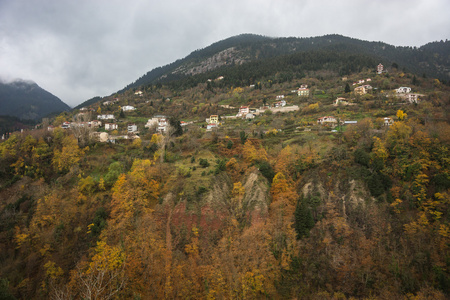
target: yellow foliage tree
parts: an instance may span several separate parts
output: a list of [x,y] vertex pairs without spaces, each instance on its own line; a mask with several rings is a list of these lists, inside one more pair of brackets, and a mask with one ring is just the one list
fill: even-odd
[[376,137],[373,138],[374,142],[372,152],[376,157],[382,159],[384,163],[385,162],[389,155],[384,143],[380,138]]
[[245,160],[251,163],[258,159],[258,153],[253,145],[250,140],[248,140],[245,142],[242,152],[243,150],[243,155]]
[[280,172],[284,174],[289,174],[293,164],[293,159],[292,150],[290,146],[288,145],[282,149],[278,155],[274,169],[276,173]]
[[54,165],[55,170],[60,171],[68,171],[73,166],[77,164],[81,159],[85,152],[85,149],[80,149],[78,145],[77,141],[74,136],[70,135],[63,138],[62,143],[62,149],[60,150],[56,148],[54,151],[54,155],[52,161],[53,167]]
[[126,257],[123,250],[116,246],[110,246],[103,241],[99,241],[94,250],[94,254],[89,263],[83,262],[71,273],[71,285],[83,299],[111,299],[114,297],[124,288],[127,281],[125,269],[125,263]]
[[111,214],[112,222],[120,228],[125,229],[133,225],[137,216],[146,214],[152,212],[152,209],[157,202],[159,195],[159,183],[153,178],[156,177],[158,171],[154,167],[152,161],[148,160],[135,160],[131,169],[127,174],[121,174],[112,189],[113,192]]
[[406,119],[407,115],[407,114],[402,111],[404,110],[398,110],[396,115],[399,120],[402,121]]

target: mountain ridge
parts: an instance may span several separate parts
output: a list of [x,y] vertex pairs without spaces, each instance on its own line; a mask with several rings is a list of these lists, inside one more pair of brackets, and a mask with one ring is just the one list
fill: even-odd
[[[336,34],[305,38],[285,37],[275,38],[249,34],[242,34],[222,40],[202,49],[196,50],[185,57],[167,65],[153,69],[142,76],[134,82],[128,85],[119,92],[142,85],[153,83],[158,80],[163,79],[170,73],[174,74],[189,75],[198,74],[198,72],[192,72],[193,69],[206,60],[228,49],[236,49],[237,56],[243,57],[247,52],[247,58],[244,62],[264,59],[282,55],[321,49],[339,46],[343,46],[343,50],[353,52],[357,51],[361,53],[376,56],[385,63],[396,63],[417,74],[424,73],[429,76],[446,79],[450,79],[450,42],[446,41],[428,43],[418,48],[414,47],[395,46],[382,42],[374,42],[361,40]],[[423,64],[434,57],[436,52],[440,55],[431,63]],[[204,68],[209,72],[212,68]],[[183,74],[183,66],[186,72]],[[422,63],[421,67],[416,65]],[[441,44],[441,47],[436,47]]]
[[13,116],[21,119],[38,120],[50,114],[70,110],[70,107],[60,99],[54,95],[42,88],[36,83],[34,81],[21,79],[17,79],[10,82],[0,82],[0,114]]

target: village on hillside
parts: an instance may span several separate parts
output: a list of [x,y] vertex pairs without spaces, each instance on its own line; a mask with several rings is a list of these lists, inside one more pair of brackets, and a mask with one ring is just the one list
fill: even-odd
[[[366,77],[362,79],[357,77],[350,83],[349,77],[342,77],[336,86],[328,87],[328,90],[343,90],[332,99],[334,92],[327,96],[316,80],[310,80],[312,87],[305,83],[300,83],[296,89],[289,89],[279,94],[274,95],[272,99],[263,96],[263,102],[250,96],[251,90],[256,90],[257,86],[253,84],[245,88],[236,88],[232,91],[229,104],[215,103],[216,114],[211,114],[203,120],[196,112],[197,108],[206,107],[201,103],[191,108],[192,113],[186,118],[177,121],[183,130],[187,131],[194,127],[198,128],[206,133],[211,131],[217,134],[228,132],[233,123],[239,120],[246,121],[241,129],[246,130],[246,124],[259,124],[263,118],[275,114],[287,114],[300,111],[306,117],[295,127],[295,131],[327,131],[331,133],[341,131],[343,127],[357,124],[359,118],[340,113],[347,109],[351,111],[363,110],[376,103],[391,105],[401,108],[405,105],[411,105],[418,104],[427,95],[414,91],[410,86],[387,86],[386,80],[387,73],[383,65],[379,64],[374,72],[376,80]],[[61,128],[84,132],[88,132],[91,138],[100,142],[116,142],[122,140],[142,138],[143,134],[165,134],[169,131],[171,113],[170,108],[163,113],[155,114],[144,119],[148,108],[159,101],[172,103],[172,99],[168,98],[162,100],[154,99],[144,90],[136,90],[123,101],[121,96],[106,97],[98,104],[80,108],[73,116],[71,120],[65,120],[56,125]],[[381,126],[391,126],[397,117],[393,114],[388,116],[384,116],[377,121]],[[283,130],[281,125],[279,128],[261,128],[259,133],[263,134],[275,130],[279,132]],[[234,103],[242,102],[242,96],[247,91],[249,102],[236,107]],[[221,81],[225,78],[221,76],[213,80],[208,79],[208,84]],[[55,125],[47,125],[49,131],[54,130]],[[254,103],[262,103],[259,107],[254,107]],[[318,116],[314,120],[310,117],[314,115]],[[319,111],[326,111],[321,116]],[[4,134],[1,139],[6,139]]]

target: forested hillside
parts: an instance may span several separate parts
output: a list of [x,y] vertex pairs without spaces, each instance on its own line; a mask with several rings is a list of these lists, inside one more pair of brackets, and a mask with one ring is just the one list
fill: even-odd
[[[189,55],[168,65],[154,69],[120,91],[122,92],[128,89],[159,82],[167,82],[187,77],[191,80],[188,75],[204,73],[219,68],[231,68],[230,73],[237,72],[235,67],[251,62],[259,61],[258,65],[266,68],[274,62],[273,58],[287,55],[296,54],[309,56],[313,63],[320,63],[320,59],[316,60],[315,57],[311,57],[311,53],[315,56],[317,52],[346,53],[361,56],[371,57],[388,66],[394,64],[402,69],[420,76],[424,75],[446,81],[450,80],[450,41],[433,42],[418,48],[414,47],[398,47],[380,42],[369,42],[337,35],[328,35],[319,37],[303,38],[273,38],[249,34],[244,34],[229,38],[193,52]],[[344,68],[340,71],[347,74],[355,70]]]
[[[82,109],[64,113],[51,120],[53,126],[14,134],[0,144],[0,295],[6,299],[279,299],[447,299],[450,295],[450,200],[449,121],[450,87],[438,79],[419,76],[391,66],[389,72],[376,73],[378,62],[373,56],[345,51],[320,50],[268,57],[264,62],[255,61],[170,80],[148,83],[91,102]],[[118,125],[109,130],[104,123]]]

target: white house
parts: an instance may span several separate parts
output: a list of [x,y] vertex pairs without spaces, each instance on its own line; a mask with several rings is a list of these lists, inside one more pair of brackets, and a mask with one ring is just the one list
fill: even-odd
[[392,118],[386,117],[384,119],[384,126],[391,126],[394,122]]
[[345,105],[343,106],[349,105],[349,102],[345,99],[347,98],[339,97],[334,101],[334,104],[332,105],[336,106],[341,105]]
[[418,103],[420,97],[425,96],[421,94],[409,93],[405,95],[405,99],[410,103],[412,104],[413,103]]
[[105,130],[114,130],[118,129],[118,125],[114,123],[105,123]]
[[317,123],[320,125],[325,125],[329,124],[332,125],[337,124],[337,121],[335,117],[331,116],[325,116],[317,119]]
[[63,122],[61,126],[61,128],[65,129],[69,129],[71,126],[70,122]]
[[158,126],[157,130],[162,133],[162,132],[166,132],[168,128],[169,124],[167,119],[165,118],[160,118],[158,122]]
[[162,119],[166,119],[166,116],[162,115],[155,115],[153,118],[149,119],[148,120],[145,126],[145,128],[149,128],[158,126],[160,120]]
[[245,118],[248,119],[254,119],[255,117],[256,116],[252,113],[249,113],[245,115]]
[[90,126],[95,127],[101,127],[102,125],[101,121],[95,120],[92,121],[88,123],[90,123]]
[[143,94],[143,92],[142,91],[138,91],[134,93],[135,95],[142,96]]
[[235,116],[238,117],[245,117],[250,111],[250,110],[248,106],[241,106],[239,109],[239,111],[237,115]]
[[409,93],[411,92],[411,88],[409,87],[398,87],[400,88],[396,89],[396,93],[402,93],[404,94]]
[[128,124],[128,132],[137,132],[137,125],[135,124]]
[[115,119],[114,115],[112,114],[101,114],[103,115],[98,115],[97,118],[99,120],[104,120],[113,119],[111,120]]
[[285,98],[285,96],[283,95],[277,95],[276,98],[276,100],[281,100]]
[[147,128],[150,128],[154,126],[157,126],[159,121],[159,119],[155,117],[151,118],[153,119],[148,119],[148,120],[145,126],[143,127]]
[[124,112],[127,111],[134,111],[136,108],[132,106],[128,105],[124,106],[123,105],[122,109]]
[[216,128],[219,126],[216,124],[207,124],[207,130],[213,130],[211,129]]
[[277,102],[273,105],[276,107],[282,107],[286,106],[286,101],[284,100],[282,100]]

